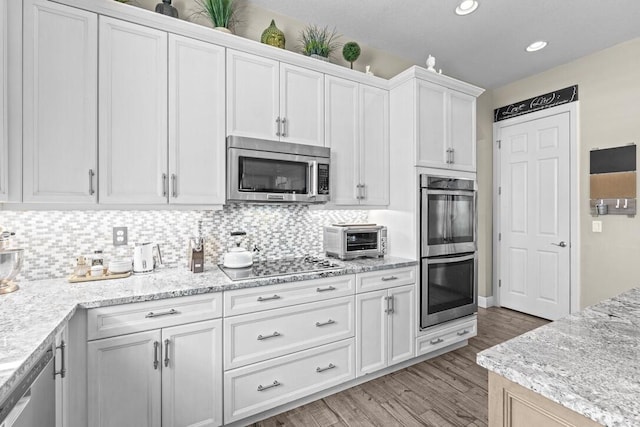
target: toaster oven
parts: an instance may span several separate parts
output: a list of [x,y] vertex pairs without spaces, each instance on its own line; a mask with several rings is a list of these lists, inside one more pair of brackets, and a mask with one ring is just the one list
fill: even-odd
[[374,224],[335,224],[330,226],[325,226],[323,230],[323,241],[324,251],[326,255],[336,257],[343,260],[347,260],[362,257],[382,257],[386,254],[387,238],[387,227]]

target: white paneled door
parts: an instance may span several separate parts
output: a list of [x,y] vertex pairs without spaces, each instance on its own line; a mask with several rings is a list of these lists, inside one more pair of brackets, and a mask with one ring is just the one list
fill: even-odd
[[501,143],[500,156],[500,246],[499,289],[500,305],[541,317],[554,320],[570,313],[570,116],[568,112],[500,128],[500,138]]

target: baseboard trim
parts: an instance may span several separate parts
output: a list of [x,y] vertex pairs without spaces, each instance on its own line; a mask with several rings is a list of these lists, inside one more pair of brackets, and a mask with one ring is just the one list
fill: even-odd
[[482,308],[486,308],[494,306],[494,300],[493,296],[486,297],[480,296],[478,296],[478,306]]

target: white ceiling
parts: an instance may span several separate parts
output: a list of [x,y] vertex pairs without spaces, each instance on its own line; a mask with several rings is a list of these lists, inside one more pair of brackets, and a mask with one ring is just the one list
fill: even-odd
[[[247,0],[261,7],[309,23],[337,28],[338,33],[346,35],[339,40],[343,42],[352,40],[393,53],[423,67],[429,53],[437,58],[436,68],[442,68],[444,74],[487,88],[495,88],[633,38],[640,37],[640,0],[479,0],[480,6],[472,15],[458,16],[453,12],[459,0]],[[547,40],[550,44],[540,52],[528,53],[523,49],[530,43],[539,39]]]

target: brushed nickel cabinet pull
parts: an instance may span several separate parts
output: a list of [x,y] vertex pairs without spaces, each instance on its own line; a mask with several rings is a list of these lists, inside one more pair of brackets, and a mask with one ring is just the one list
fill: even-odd
[[169,339],[165,339],[164,343],[165,345],[165,349],[164,366],[167,367],[168,367],[169,363],[169,347],[170,341]]
[[324,322],[316,322],[315,325],[316,327],[320,327],[336,323],[334,320],[330,319],[328,321]]
[[316,290],[316,292],[323,292],[336,290],[336,288],[332,286],[327,286],[329,287],[322,288],[318,287]]
[[172,196],[173,198],[177,198],[177,176],[176,174],[172,174],[171,176],[172,184]]
[[279,332],[275,331],[274,332],[274,333],[270,335],[262,336],[264,335],[258,335],[257,340],[262,341],[260,340],[265,340],[267,339],[277,337],[282,335]]
[[395,276],[385,276],[387,277],[382,277],[381,280],[384,281],[389,281],[396,280],[399,278]]
[[282,118],[281,120],[282,126],[282,131],[281,136],[286,138],[288,130],[287,121],[287,119],[286,118]]
[[157,370],[158,368],[159,363],[158,356],[158,351],[160,344],[158,341],[154,341],[154,360],[153,364],[154,370]]
[[466,329],[462,331],[458,331],[457,334],[458,336],[462,336],[468,334],[469,332],[470,331],[466,330]]
[[393,314],[394,312],[394,298],[395,297],[392,296],[388,297],[388,304],[389,308],[388,310],[388,314]]
[[272,300],[282,299],[281,298],[279,295],[275,294],[271,297],[261,297],[261,296],[257,298],[257,301],[262,302]]
[[318,367],[316,368],[316,372],[319,373],[332,369],[336,368],[336,366],[331,363],[326,367],[322,368]]
[[167,175],[166,173],[162,173],[162,196],[165,197],[167,196]]
[[267,390],[271,388],[277,387],[283,384],[281,384],[281,383],[276,380],[273,380],[275,381],[271,384],[267,386],[264,386],[260,385],[257,387],[257,391],[263,391]]
[[89,195],[91,195],[95,194],[95,191],[93,185],[93,178],[95,175],[93,169],[89,169]]
[[179,313],[178,311],[174,309],[170,309],[169,311],[165,312],[153,313],[155,312],[149,312],[146,316],[145,314],[145,318],[152,318],[170,315],[180,314]]
[[55,371],[55,367],[54,370],[54,375],[53,373],[54,379],[59,374],[61,378],[65,378],[66,374],[65,352],[66,344],[64,340],[61,340],[61,341],[60,345],[55,347],[57,351],[59,349],[61,353],[61,367],[60,371]]
[[280,117],[277,117],[276,120],[276,126],[277,124],[276,131],[276,136],[280,137],[281,135],[281,122]]
[[430,344],[435,345],[440,343],[444,341],[442,338],[436,338],[438,339],[434,339],[430,341]]

